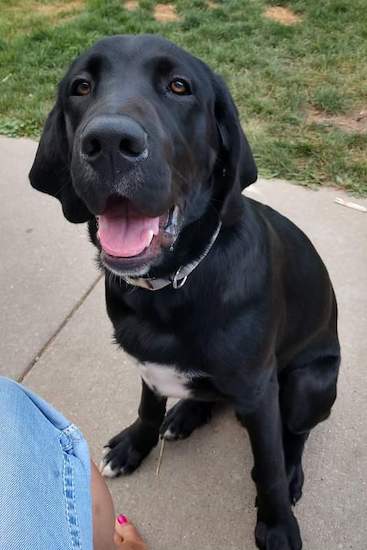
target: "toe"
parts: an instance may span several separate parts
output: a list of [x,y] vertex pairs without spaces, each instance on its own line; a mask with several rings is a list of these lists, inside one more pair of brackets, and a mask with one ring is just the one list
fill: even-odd
[[119,547],[124,548],[123,544],[127,545],[127,543],[131,543],[128,545],[135,550],[146,550],[145,544],[137,530],[127,517],[123,515],[119,515],[116,519],[115,524],[115,538],[114,536],[115,544]]

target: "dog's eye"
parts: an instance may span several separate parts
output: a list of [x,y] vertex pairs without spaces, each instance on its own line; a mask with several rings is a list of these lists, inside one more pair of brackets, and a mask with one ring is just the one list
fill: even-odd
[[183,79],[179,78],[175,78],[177,79],[172,80],[169,85],[169,89],[174,93],[180,95],[187,95],[191,94],[191,89],[189,83]]
[[91,85],[88,81],[84,80],[78,80],[76,81],[75,81],[72,87],[72,95],[81,96],[86,96],[90,94],[91,92]]

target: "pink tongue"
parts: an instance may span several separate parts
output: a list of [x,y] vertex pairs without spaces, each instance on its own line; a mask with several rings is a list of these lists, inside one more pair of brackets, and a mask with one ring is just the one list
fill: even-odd
[[103,250],[112,256],[121,257],[131,257],[140,254],[144,249],[150,245],[152,238],[152,234],[157,235],[159,231],[159,217],[153,218],[144,217],[133,208],[131,204],[126,201],[110,208],[105,214],[99,216],[99,225],[98,236]]

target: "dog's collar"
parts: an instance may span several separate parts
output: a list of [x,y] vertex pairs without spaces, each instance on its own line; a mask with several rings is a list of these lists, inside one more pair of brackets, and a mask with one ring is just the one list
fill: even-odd
[[139,287],[153,291],[159,290],[170,285],[175,289],[181,288],[185,283],[188,277],[207,255],[218,237],[222,223],[219,221],[218,225],[207,246],[200,256],[195,260],[184,266],[182,266],[173,274],[166,278],[156,278],[134,277],[126,276],[122,277],[127,284]]

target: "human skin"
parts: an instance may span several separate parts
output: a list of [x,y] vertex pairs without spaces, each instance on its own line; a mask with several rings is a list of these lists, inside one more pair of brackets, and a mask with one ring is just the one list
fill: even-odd
[[136,529],[125,516],[121,515],[116,518],[114,507],[111,495],[104,479],[95,465],[92,461],[92,473],[91,484],[93,507],[93,540],[94,550],[148,550]]

